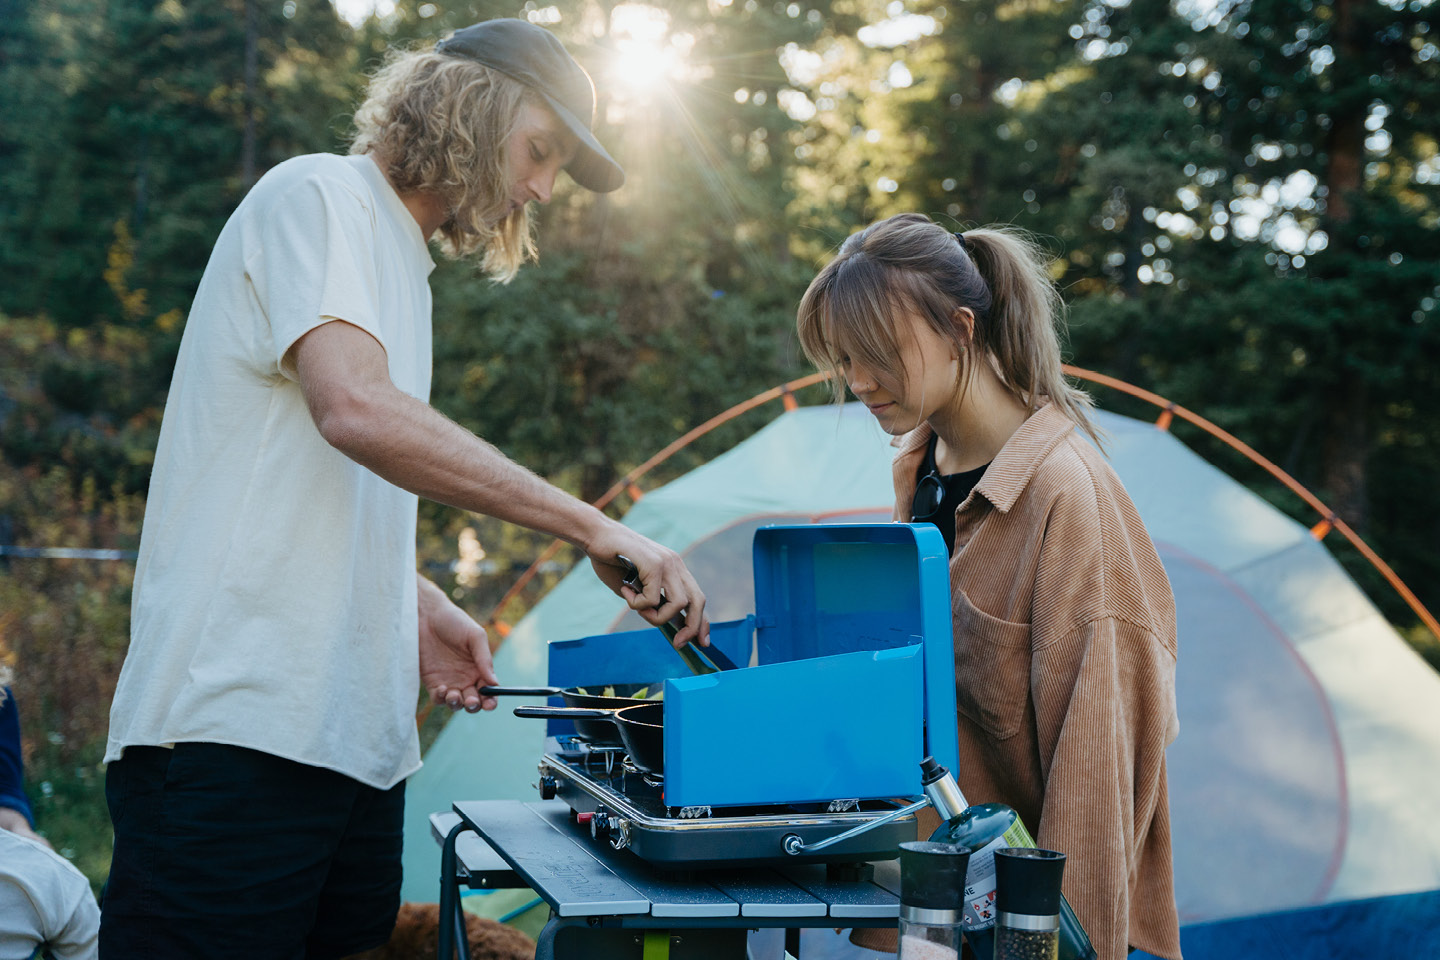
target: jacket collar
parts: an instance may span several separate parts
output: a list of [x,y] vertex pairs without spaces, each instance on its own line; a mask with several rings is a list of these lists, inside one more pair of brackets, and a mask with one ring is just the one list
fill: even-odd
[[[1045,458],[1074,428],[1074,423],[1052,403],[1048,402],[1029,417],[1004,445],[975,487],[973,492],[985,497],[994,507],[1003,513],[1013,507]],[[895,460],[895,477],[899,494],[902,478],[908,478],[908,485],[913,493],[914,475],[926,444],[934,432],[929,423],[922,423],[918,428],[900,439]]]

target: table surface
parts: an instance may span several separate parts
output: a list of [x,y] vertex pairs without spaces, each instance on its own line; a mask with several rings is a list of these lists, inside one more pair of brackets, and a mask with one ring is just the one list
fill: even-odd
[[[881,926],[893,924],[898,917],[899,861],[878,861],[869,880],[829,880],[824,865],[803,863],[699,872],[680,877],[659,871],[634,855],[593,841],[585,829],[571,821],[569,809],[562,801],[456,801],[454,813],[481,836],[456,848],[472,886],[528,885],[547,902],[558,918],[609,917],[626,926],[649,926],[678,923],[688,926]],[[457,821],[444,814],[432,815],[432,829],[442,836]]]

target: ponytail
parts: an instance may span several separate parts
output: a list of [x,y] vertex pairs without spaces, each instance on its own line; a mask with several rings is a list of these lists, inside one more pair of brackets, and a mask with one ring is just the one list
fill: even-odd
[[[996,225],[953,235],[922,214],[896,214],[847,238],[836,257],[811,281],[797,314],[797,331],[805,353],[817,367],[839,370],[841,356],[862,360],[887,386],[903,382],[896,314],[903,309],[917,314],[953,343],[962,361],[962,388],[973,371],[972,363],[992,358],[1006,388],[1032,412],[1049,401],[1100,446],[1102,437],[1088,414],[1094,405],[1088,394],[1066,382],[1062,369],[1059,332],[1065,306],[1049,275],[1046,253],[1021,230]],[[957,308],[969,309],[976,319],[968,337],[953,322]],[[844,386],[838,375],[834,384],[837,401],[843,396]]]
[[1101,437],[1089,414],[1094,405],[1091,396],[1067,382],[1062,369],[1060,334],[1064,322],[1065,304],[1048,272],[1048,259],[1042,248],[1024,232],[1011,227],[994,226],[969,230],[963,234],[965,251],[990,292],[991,300],[982,345],[996,360],[1002,379],[1016,396],[1033,411],[1047,399],[1100,446]]

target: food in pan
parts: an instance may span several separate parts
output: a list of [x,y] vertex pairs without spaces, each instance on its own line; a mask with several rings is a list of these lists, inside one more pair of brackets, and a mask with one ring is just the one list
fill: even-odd
[[[663,700],[663,683],[652,688],[648,686],[640,688],[633,693],[627,694],[628,698],[646,700]],[[609,698],[617,697],[616,688],[612,685],[608,685],[599,691],[581,687],[574,688],[577,694],[583,696],[601,696]]]

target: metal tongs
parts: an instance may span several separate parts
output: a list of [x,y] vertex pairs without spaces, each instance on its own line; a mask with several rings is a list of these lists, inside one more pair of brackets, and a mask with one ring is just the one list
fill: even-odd
[[[703,647],[694,642],[687,642],[684,646],[675,647],[674,642],[678,632],[686,625],[686,618],[683,611],[670,620],[659,625],[660,630],[672,647],[695,675],[701,675],[736,669],[736,664],[714,644]],[[626,572],[622,582],[638,593],[643,591],[636,566],[627,557],[616,555]],[[663,589],[661,593],[662,605],[666,598]]]

